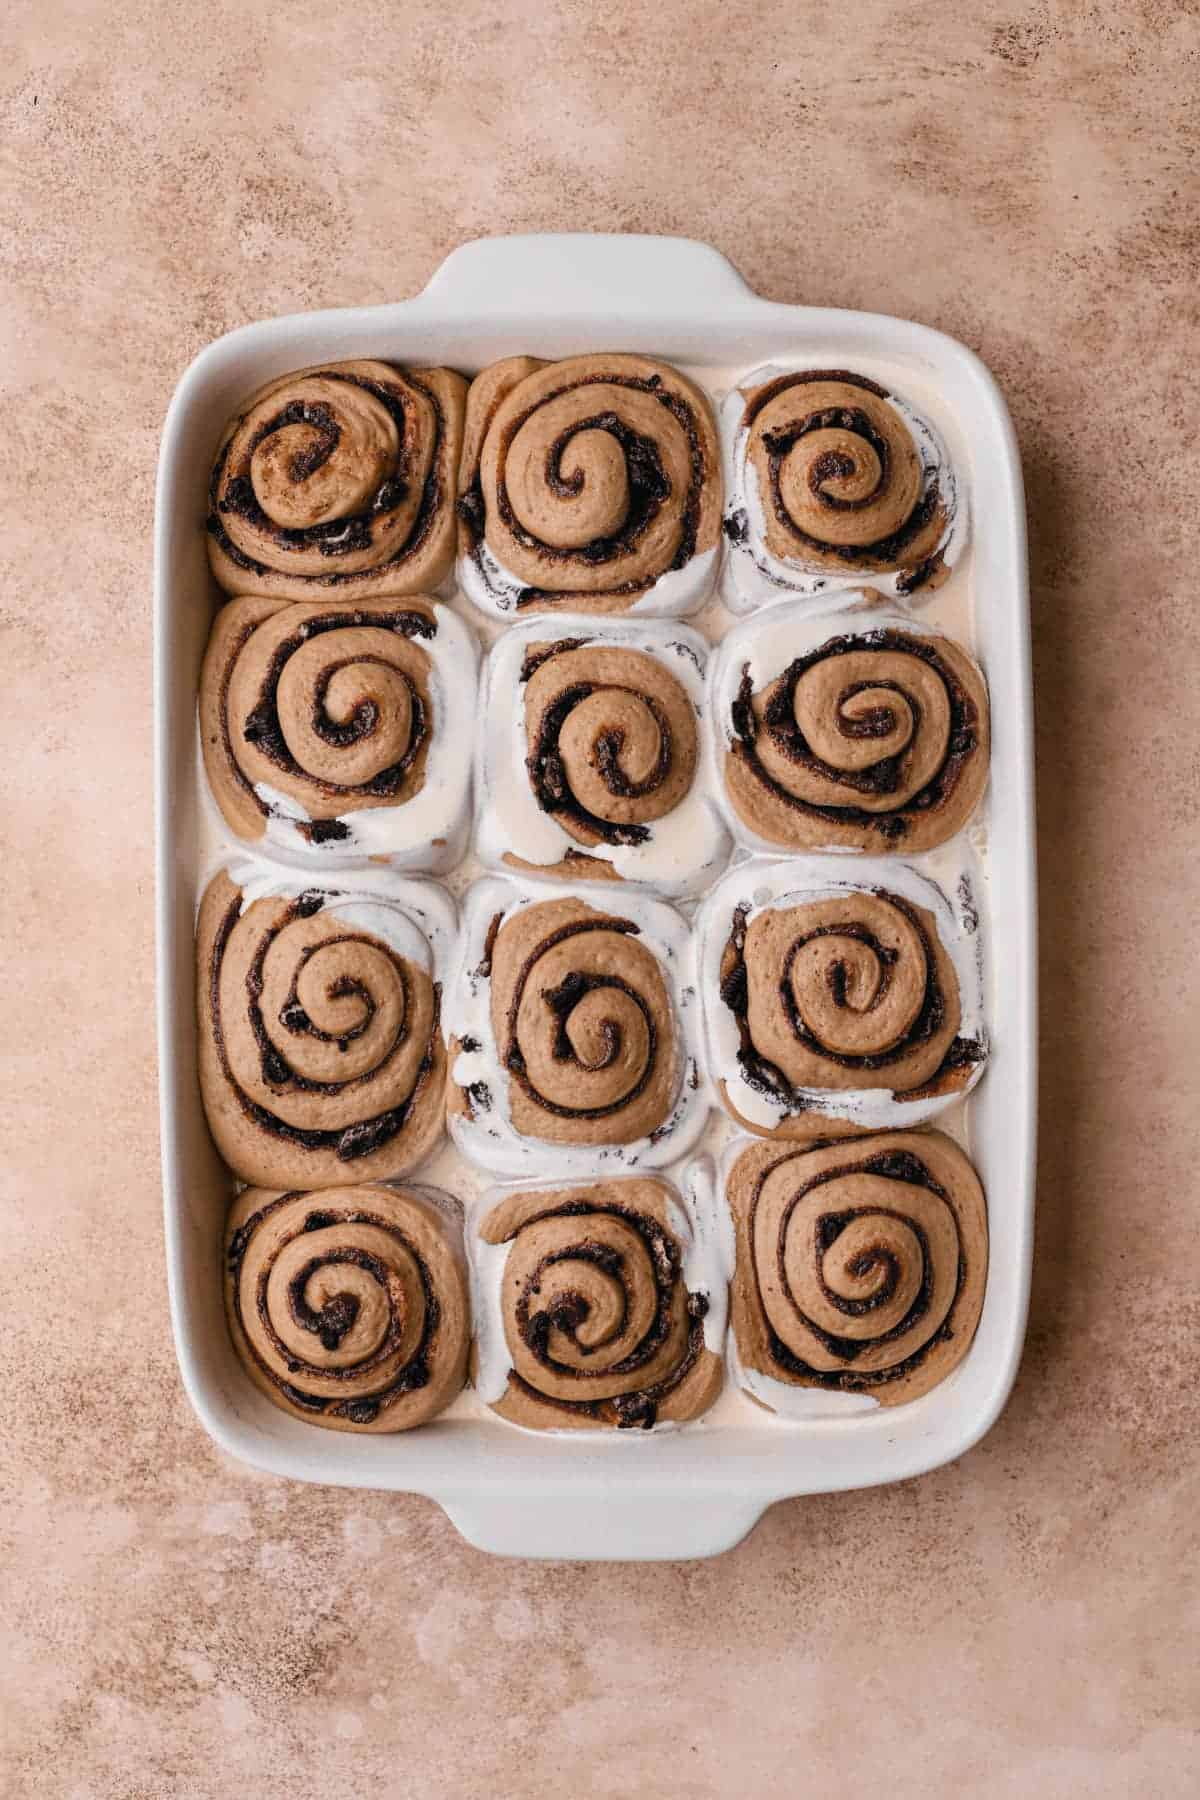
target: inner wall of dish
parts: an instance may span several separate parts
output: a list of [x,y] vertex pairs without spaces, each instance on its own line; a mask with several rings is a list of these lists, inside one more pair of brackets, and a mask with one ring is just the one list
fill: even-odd
[[[985,499],[981,505],[968,435],[937,371],[921,357],[883,356],[855,343],[816,337],[741,335],[739,361],[697,361],[695,331],[675,343],[604,329],[529,326],[463,341],[460,330],[364,333],[330,335],[329,321],[312,320],[309,335],[248,357],[205,393],[188,425],[185,451],[175,468],[170,674],[179,803],[169,822],[178,871],[177,1040],[187,1077],[180,1107],[180,1155],[184,1178],[183,1291],[176,1297],[202,1374],[247,1426],[304,1455],[316,1480],[338,1463],[338,1478],[412,1486],[428,1439],[466,1439],[486,1455],[491,1470],[521,1462],[564,1467],[637,1454],[647,1475],[682,1463],[710,1477],[728,1455],[746,1472],[748,1455],[765,1470],[784,1451],[791,1471],[780,1487],[795,1492],[795,1458],[814,1459],[810,1486],[822,1487],[820,1459],[830,1433],[875,1433],[928,1435],[934,1415],[974,1404],[962,1392],[987,1357],[989,1321],[996,1322],[1013,1257],[1005,1244],[1004,1207],[989,1181],[988,1120],[1003,1079],[1002,1041],[996,1022],[989,836],[992,793],[964,836],[976,858],[981,920],[987,946],[986,1005],[994,1040],[992,1065],[974,1096],[939,1117],[937,1123],[973,1155],[989,1193],[994,1263],[976,1345],[964,1365],[933,1393],[903,1408],[797,1422],[773,1418],[728,1380],[718,1403],[703,1419],[678,1431],[566,1435],[526,1434],[497,1419],[468,1388],[436,1424],[400,1438],[346,1439],[286,1417],[258,1395],[235,1362],[222,1315],[219,1249],[222,1217],[233,1187],[209,1144],[195,1081],[191,948],[195,905],[216,860],[233,843],[203,780],[194,712],[199,667],[218,594],[207,569],[201,525],[210,459],[221,424],[240,398],[273,374],[322,359],[367,354],[401,362],[445,362],[470,375],[496,356],[523,350],[555,356],[593,349],[634,348],[674,363],[706,389],[715,406],[743,374],[768,359],[806,366],[849,366],[896,389],[939,428],[967,489],[972,521],[968,547],[945,585],[911,607],[914,619],[959,641],[991,670],[989,649],[975,630],[980,576],[998,557]],[[447,1141],[417,1175],[470,1205],[497,1180],[476,1169]],[[962,836],[927,856],[908,859],[942,882],[962,865]],[[448,604],[469,624],[486,651],[506,627],[476,611],[457,590]],[[700,1149],[718,1164],[725,1145],[741,1133],[721,1111],[713,1110]],[[717,598],[687,622],[716,644],[733,617]],[[443,882],[458,901],[482,870],[472,853]],[[732,348],[707,334],[717,355]],[[834,864],[845,874],[855,859],[841,857]],[[663,1172],[681,1186],[676,1169]]]

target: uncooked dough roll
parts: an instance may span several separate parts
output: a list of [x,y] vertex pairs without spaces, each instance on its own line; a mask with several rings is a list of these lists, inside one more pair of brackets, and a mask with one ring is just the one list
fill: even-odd
[[535,1428],[641,1428],[693,1419],[710,1406],[721,1386],[722,1360],[704,1341],[710,1295],[688,1289],[684,1269],[686,1218],[664,1182],[646,1177],[593,1182],[565,1189],[512,1192],[491,1208],[480,1225],[481,1252],[498,1258],[495,1302],[510,1366],[502,1393],[490,1401],[498,1413],[515,1423]]
[[754,1144],[741,1153],[730,1172],[726,1192],[736,1231],[736,1264],[731,1296],[731,1320],[741,1363],[754,1396],[781,1411],[788,1406],[755,1376],[790,1387],[866,1393],[888,1406],[915,1399],[945,1379],[967,1354],[978,1323],[987,1276],[988,1230],[984,1192],[965,1154],[939,1132],[879,1133],[808,1147]]
[[246,1189],[238,1196],[228,1218],[225,1237],[226,1309],[234,1347],[255,1384],[281,1409],[319,1425],[343,1431],[398,1432],[423,1424],[445,1408],[464,1385],[471,1334],[468,1284],[459,1228],[444,1198],[412,1189],[367,1184],[308,1193]]
[[676,615],[696,609],[709,592],[716,575],[722,496],[718,438],[709,402],[698,387],[666,363],[630,354],[588,354],[549,364],[530,357],[511,357],[485,370],[470,387],[460,482],[460,581],[475,604],[496,616],[565,606],[580,612],[644,612]]
[[380,361],[359,360],[321,365],[278,378],[254,393],[226,428],[212,472],[207,527],[210,564],[225,592],[305,601],[331,594],[342,600],[415,592],[436,588],[452,567],[456,535],[454,507],[466,392],[465,379],[447,368],[402,369]]

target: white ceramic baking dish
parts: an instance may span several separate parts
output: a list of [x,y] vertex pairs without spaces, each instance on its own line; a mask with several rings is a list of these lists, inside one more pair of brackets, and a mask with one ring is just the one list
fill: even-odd
[[[1011,1390],[1024,1332],[1031,1256],[1035,1125],[1036,976],[1030,653],[1024,508],[1017,450],[1007,410],[988,371],[970,351],[938,332],[879,315],[772,304],[753,294],[723,256],[704,244],[662,237],[524,236],[470,243],[453,252],[420,296],[398,304],[289,317],[246,326],[203,350],[180,381],[165,424],[157,488],[155,627],[159,1037],[166,1244],[173,1323],[184,1385],[204,1425],[223,1450],[269,1472],[309,1481],[423,1493],[437,1500],[469,1541],[496,1552],[578,1558],[686,1558],[716,1553],[735,1544],[774,1500],[910,1478],[961,1455],[991,1427]],[[990,1198],[991,1262],[983,1317],[969,1357],[945,1384],[908,1406],[786,1424],[733,1395],[701,1426],[649,1434],[535,1434],[504,1425],[467,1402],[431,1428],[390,1438],[325,1432],[274,1410],[240,1373],[225,1333],[219,1273],[220,1222],[229,1188],[207,1134],[196,1081],[192,966],[194,909],[207,848],[196,771],[195,687],[211,614],[201,525],[210,460],[221,426],[240,398],[273,375],[321,361],[363,356],[449,364],[469,373],[495,358],[524,350],[551,357],[589,350],[644,350],[710,375],[717,396],[733,374],[773,360],[878,373],[923,406],[949,436],[973,500],[969,573],[954,575],[958,606],[989,678],[994,714],[991,790],[985,816],[991,1064],[960,1126]]]

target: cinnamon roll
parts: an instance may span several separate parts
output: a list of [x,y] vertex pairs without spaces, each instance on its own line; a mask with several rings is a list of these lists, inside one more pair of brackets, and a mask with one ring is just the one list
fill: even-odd
[[969,822],[987,783],[990,715],[984,677],[970,657],[949,639],[920,631],[894,614],[868,614],[859,629],[838,631],[834,620],[797,621],[788,609],[777,609],[735,628],[723,642],[714,671],[711,707],[723,725],[723,787],[737,833],[750,849],[924,851],[946,841]]
[[334,594],[340,600],[427,591],[441,584],[452,568],[455,543],[455,484],[462,438],[466,382],[448,368],[402,369],[381,361],[359,360],[316,366],[275,379],[253,394],[225,429],[210,480],[207,538],[211,568],[227,593],[301,601]]
[[501,1416],[521,1426],[544,1429],[600,1428],[639,1429],[692,1420],[712,1406],[722,1384],[721,1348],[726,1308],[725,1277],[697,1282],[693,1225],[676,1192],[660,1180],[644,1177],[594,1181],[570,1188],[538,1188],[506,1193],[485,1213],[473,1251],[479,1305],[476,1384],[482,1398]]
[[474,719],[476,651],[470,630],[448,609],[421,598],[340,603],[291,603],[252,595],[231,601],[217,614],[202,670],[200,694],[201,740],[209,786],[233,833],[289,857],[336,863],[385,854],[397,866],[444,872],[462,857],[469,822],[470,742]]
[[598,1168],[660,1166],[686,1152],[703,1128],[708,1104],[699,1057],[696,987],[690,935],[682,918],[664,903],[630,892],[610,911],[572,897],[546,900],[534,888],[492,878],[476,884],[468,898],[450,998],[450,1128],[458,1147],[481,1166],[514,1175],[592,1173]]
[[932,589],[945,579],[966,542],[966,505],[942,442],[933,427],[895,394],[867,377],[840,369],[794,370],[771,364],[752,373],[730,394],[721,409],[727,492],[725,532],[731,546],[727,600],[740,612],[781,596],[809,597],[866,585],[895,596]]
[[575,881],[620,880],[652,884],[663,895],[697,893],[726,860],[729,840],[709,785],[703,705],[706,640],[679,624],[598,621],[570,615],[556,617],[551,635],[544,621],[529,620],[502,635],[487,661],[478,748],[478,853],[488,865]]
[[227,1318],[235,1350],[256,1386],[281,1410],[321,1426],[343,1431],[398,1432],[424,1424],[445,1409],[465,1384],[471,1332],[468,1282],[459,1226],[447,1199],[431,1191],[363,1184],[310,1193],[244,1189],[232,1206],[225,1232],[225,1293]]
[[823,1390],[822,1397],[856,1395],[890,1406],[916,1399],[947,1378],[968,1353],[980,1317],[987,1275],[988,1229],[984,1192],[966,1155],[940,1132],[895,1131],[806,1146],[751,1145],[736,1158],[725,1188],[736,1235],[736,1266],[731,1292],[731,1319],[742,1383],[755,1398],[779,1413],[802,1417],[821,1409],[811,1390]]
[[200,1087],[209,1125],[220,1153],[236,1175],[254,1185],[322,1187],[407,1174],[432,1150],[444,1127],[446,1059],[440,1019],[445,963],[454,934],[453,905],[437,887],[374,871],[361,877],[340,876],[338,889],[304,887],[272,870],[234,869],[217,873],[201,900],[197,932],[197,998]]
[[915,1124],[940,1112],[979,1078],[986,1056],[976,915],[965,875],[956,904],[907,864],[875,862],[857,864],[854,879],[834,877],[820,858],[798,858],[786,863],[739,869],[719,883],[702,910],[699,931],[710,1067],[729,1110],[748,1130],[797,1140],[830,1134],[831,1120],[860,1128]]
[[564,607],[584,613],[637,611],[662,616],[689,613],[705,600],[716,576],[721,514],[721,470],[716,428],[708,400],[698,387],[666,363],[633,354],[588,354],[549,364],[530,357],[510,357],[486,369],[471,385],[459,482],[460,584],[477,607],[498,617]]

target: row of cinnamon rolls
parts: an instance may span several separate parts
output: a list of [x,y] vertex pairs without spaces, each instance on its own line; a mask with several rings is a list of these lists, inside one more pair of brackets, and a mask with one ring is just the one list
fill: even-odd
[[927,1123],[979,1080],[988,1054],[981,1004],[982,958],[970,892],[950,896],[908,864],[873,864],[866,883],[815,858],[743,866],[717,883],[692,925],[666,901],[631,893],[613,908],[513,879],[487,878],[471,887],[461,924],[441,887],[378,870],[348,878],[337,888],[307,887],[279,870],[222,868],[200,905],[196,950],[200,1085],[215,1143],[234,1175],[258,1187],[315,1188],[410,1175],[449,1130],[458,1148],[481,1169],[517,1178],[665,1168],[696,1147],[714,1101],[754,1134],[791,1141]]
[[429,591],[448,579],[457,554],[460,584],[479,608],[499,618],[550,610],[682,616],[697,609],[715,589],[723,538],[730,548],[725,597],[737,611],[786,595],[803,601],[866,584],[896,597],[938,585],[961,551],[966,531],[966,505],[939,434],[901,398],[865,375],[845,370],[771,367],[756,370],[734,387],[723,404],[720,431],[707,393],[668,362],[619,352],[548,361],[514,355],[487,368],[470,383],[447,368],[403,368],[374,359],[334,363],[276,378],[250,397],[226,427],[211,475],[207,519],[208,554],[218,584],[230,594],[280,600],[353,602]]
[[299,1418],[342,1431],[395,1432],[435,1419],[471,1380],[480,1400],[513,1423],[532,1429],[643,1429],[694,1421],[712,1407],[730,1370],[738,1385],[773,1413],[797,1418],[916,1399],[950,1374],[967,1352],[979,1318],[987,1264],[986,1210],[980,1184],[962,1150],[938,1132],[896,1132],[802,1145],[751,1145],[729,1158],[719,1199],[706,1161],[686,1170],[683,1193],[659,1176],[630,1176],[493,1191],[465,1213],[452,1197],[428,1188],[367,1183],[312,1192],[247,1188],[232,1206],[224,1242],[226,1308],[234,1344],[253,1381],[275,1405]]
[[356,603],[296,603],[245,595],[220,609],[200,681],[201,740],[210,787],[233,834],[288,860],[332,867],[386,854],[396,866],[442,874],[461,859],[475,810],[475,846],[485,864],[567,880],[625,880],[677,898],[702,892],[729,859],[731,839],[753,852],[835,849],[912,854],[940,845],[969,823],[987,783],[990,727],[987,688],[981,671],[961,646],[884,608],[869,606],[844,618],[799,619],[790,606],[775,607],[733,628],[715,650],[687,626],[652,620],[596,620],[581,615],[515,624],[498,639],[478,680],[476,642],[454,611],[421,596]]

